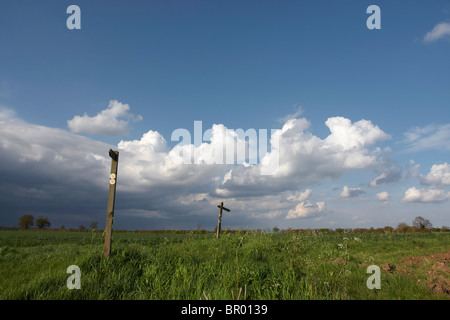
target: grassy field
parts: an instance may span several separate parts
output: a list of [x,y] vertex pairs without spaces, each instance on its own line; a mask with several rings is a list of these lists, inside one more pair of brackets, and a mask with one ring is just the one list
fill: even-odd
[[[450,276],[448,267],[450,244],[450,232],[423,233],[351,234],[325,234],[315,233],[295,234],[243,232],[224,234],[218,241],[212,233],[203,234],[137,233],[113,233],[113,250],[110,259],[102,259],[103,235],[97,232],[37,231],[0,231],[0,299],[153,299],[157,300],[188,299],[196,300],[201,299],[299,300],[318,299],[449,299],[450,295],[445,292]],[[381,289],[368,290],[366,282],[370,274],[366,273],[367,266],[375,264],[381,268]],[[65,272],[70,265],[77,265],[81,271],[81,289],[69,290],[66,285],[67,278],[71,275]]]

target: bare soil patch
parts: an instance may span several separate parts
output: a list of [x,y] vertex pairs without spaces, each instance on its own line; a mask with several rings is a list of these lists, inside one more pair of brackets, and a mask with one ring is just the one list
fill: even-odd
[[417,282],[425,281],[425,285],[434,292],[444,294],[450,296],[450,251],[445,252],[429,254],[421,256],[415,256],[403,257],[398,264],[388,263],[381,264],[380,267],[385,272],[389,274],[397,273],[407,275],[412,277],[419,278]]

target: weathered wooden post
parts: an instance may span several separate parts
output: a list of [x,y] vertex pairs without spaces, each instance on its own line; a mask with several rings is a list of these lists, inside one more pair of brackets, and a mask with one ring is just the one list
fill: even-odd
[[104,257],[107,258],[110,256],[111,250],[111,242],[113,225],[114,213],[115,198],[117,179],[118,159],[119,155],[119,151],[113,151],[111,148],[109,151],[109,155],[111,158],[110,183],[108,200],[107,207],[107,214],[105,236]]
[[230,212],[230,209],[226,208],[223,206],[223,202],[222,201],[218,207],[220,208],[219,213],[217,229],[217,239],[219,239],[221,227],[222,210],[224,210],[228,212]]

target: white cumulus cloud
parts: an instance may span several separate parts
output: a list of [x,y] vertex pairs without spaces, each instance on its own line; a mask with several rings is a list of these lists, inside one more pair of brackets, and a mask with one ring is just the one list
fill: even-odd
[[129,112],[130,108],[128,104],[124,104],[115,100],[111,100],[107,108],[101,111],[96,116],[88,116],[86,113],[82,116],[75,115],[72,119],[67,121],[68,128],[75,133],[98,134],[102,134],[110,136],[116,136],[128,133],[128,128],[130,120],[135,121],[143,120],[141,116],[135,116]]
[[421,183],[425,185],[444,186],[450,186],[450,164],[446,163],[442,163],[444,164],[434,164],[431,168],[430,172],[425,176],[421,175],[420,180],[421,178]]
[[[110,164],[108,148],[119,150],[118,193],[121,197],[121,211],[131,219],[140,216],[152,219],[159,217],[182,217],[187,221],[193,212],[209,215],[222,200],[234,212],[228,219],[235,219],[236,225],[257,217],[269,220],[285,215],[286,219],[315,217],[326,211],[324,201],[312,201],[310,186],[328,179],[335,179],[349,172],[368,168],[376,163],[378,153],[368,147],[388,136],[368,120],[354,123],[344,118],[332,118],[327,124],[333,129],[328,139],[320,139],[309,131],[309,123],[305,118],[288,120],[277,133],[280,146],[271,149],[262,160],[272,156],[272,152],[279,151],[280,167],[274,176],[261,176],[260,171],[262,164],[207,164],[200,161],[220,146],[227,146],[240,138],[222,124],[213,125],[211,129],[211,140],[198,145],[186,144],[170,148],[160,132],[150,130],[136,140],[123,140],[114,146],[64,130],[30,124],[20,120],[11,110],[0,110],[0,151],[2,155],[0,190],[0,201],[11,203],[23,202],[22,198],[55,200],[38,204],[41,210],[53,210],[79,203],[92,210],[104,207],[104,202],[95,200],[107,193]],[[190,150],[194,164],[184,164],[181,151]],[[111,109],[117,108],[117,104],[113,103]],[[333,137],[336,133],[342,140]]]
[[[378,150],[370,150],[369,147],[379,141],[391,138],[377,126],[366,120],[362,120],[353,123],[348,119],[341,117],[336,117],[327,119],[326,124],[332,133],[323,140],[308,131],[310,124],[306,118],[288,120],[281,129],[275,133],[273,138],[277,138],[279,142],[278,148],[273,148],[262,160],[260,164],[248,167],[234,167],[230,176],[220,187],[222,191],[227,190],[226,194],[238,196],[250,191],[269,192],[291,190],[309,186],[330,179],[335,179],[351,171],[368,168],[376,164]],[[278,152],[279,160],[279,167],[274,175],[264,176],[260,174],[265,159],[272,156],[274,152]]]
[[314,217],[321,213],[325,212],[326,208],[325,207],[325,201],[317,202],[314,204],[308,200],[306,201],[300,202],[294,209],[290,210],[289,211],[287,216],[286,219],[305,218]]
[[331,145],[338,146],[342,146],[344,150],[358,149],[359,150],[371,145],[378,141],[387,139],[390,137],[377,126],[373,125],[371,121],[365,120],[361,120],[355,123],[353,123],[348,119],[341,117],[332,117],[327,120],[326,123],[332,133],[325,140]]
[[405,195],[402,201],[408,203],[433,203],[444,202],[450,198],[450,193],[446,193],[441,189],[429,188],[431,189],[418,189],[414,187],[410,187],[405,193]]

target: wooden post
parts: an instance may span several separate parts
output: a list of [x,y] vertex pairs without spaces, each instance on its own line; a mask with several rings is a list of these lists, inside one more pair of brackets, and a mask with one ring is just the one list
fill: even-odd
[[223,202],[222,201],[218,207],[220,208],[219,213],[217,229],[216,234],[218,240],[220,235],[221,226],[222,210],[224,210],[228,212],[230,212],[230,209],[226,208],[223,206]]
[[111,148],[109,151],[109,155],[111,158],[110,183],[108,200],[107,207],[107,214],[105,236],[104,257],[107,258],[110,256],[111,250],[111,243],[113,224],[114,215],[115,195],[116,191],[117,179],[118,160],[119,152],[117,151],[113,151]]

